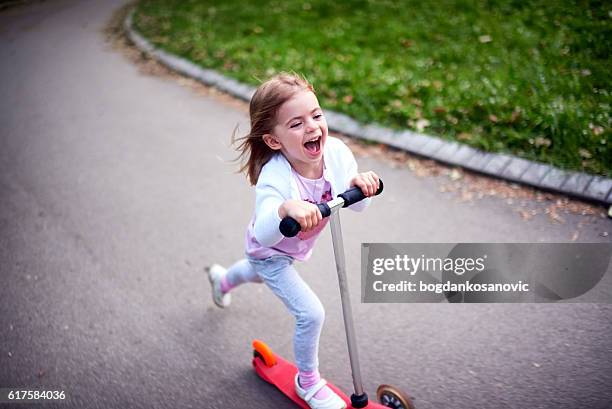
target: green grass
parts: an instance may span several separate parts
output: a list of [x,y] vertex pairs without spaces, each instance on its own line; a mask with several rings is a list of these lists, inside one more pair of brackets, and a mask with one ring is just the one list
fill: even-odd
[[487,151],[507,152],[570,169],[612,176],[612,149],[610,145],[611,103],[612,3],[603,1],[493,1],[311,1],[307,3],[275,0],[255,0],[249,1],[141,0],[135,18],[135,27],[155,44],[204,66],[253,85],[279,71],[301,72],[314,83],[322,107],[346,113],[363,122],[374,121],[396,129],[407,128],[460,141]]

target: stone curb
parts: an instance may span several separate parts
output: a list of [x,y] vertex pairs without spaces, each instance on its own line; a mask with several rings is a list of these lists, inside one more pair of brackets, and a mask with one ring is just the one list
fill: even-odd
[[[332,111],[324,110],[330,130],[359,139],[378,142],[450,165],[462,167],[476,172],[502,179],[607,205],[612,205],[612,179],[579,172],[565,171],[552,166],[504,154],[484,152],[460,143],[443,140],[439,138],[407,130],[396,131],[374,124],[362,125],[347,115]],[[141,50],[173,70],[248,102],[255,91],[255,87],[249,86],[209,69],[204,69],[186,60],[156,48],[132,27],[133,9],[124,21],[124,28],[130,40]]]

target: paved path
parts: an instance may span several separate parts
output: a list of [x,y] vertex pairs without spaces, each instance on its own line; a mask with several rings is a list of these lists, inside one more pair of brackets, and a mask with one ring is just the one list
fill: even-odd
[[[255,376],[250,367],[250,340],[256,336],[267,340],[277,352],[291,358],[291,320],[263,285],[237,289],[231,309],[222,311],[213,306],[201,266],[214,261],[226,264],[241,256],[242,237],[252,209],[253,192],[226,161],[234,156],[227,143],[236,122],[246,127],[246,114],[212,97],[204,97],[170,79],[146,76],[105,42],[102,30],[122,1],[57,1],[9,9],[0,14],[0,278],[0,387],[63,388],[69,399],[60,408],[290,408],[289,402]],[[525,223],[500,199],[484,199],[469,205],[439,192],[435,178],[416,178],[414,174],[372,158],[360,158],[360,167],[376,169],[385,180],[386,193],[364,214],[343,217],[348,264],[366,389],[372,395],[379,383],[395,384],[416,397],[417,408],[604,408],[612,399],[612,308],[608,305],[497,305],[361,304],[357,302],[360,242],[502,242],[567,241],[584,218],[568,215],[564,224],[554,225],[542,216]],[[321,371],[347,391],[351,386],[329,234],[325,232],[310,263],[298,266],[327,307],[327,320],[321,344]],[[600,219],[582,226],[579,241],[609,241],[610,220]]]

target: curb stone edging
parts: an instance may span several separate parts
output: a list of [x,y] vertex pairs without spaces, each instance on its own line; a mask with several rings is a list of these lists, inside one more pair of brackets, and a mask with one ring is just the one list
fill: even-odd
[[[377,142],[424,157],[430,158],[449,165],[457,166],[500,179],[518,183],[610,206],[608,214],[612,218],[612,179],[580,172],[562,170],[552,166],[506,154],[485,152],[457,142],[448,141],[435,137],[414,132],[410,130],[396,131],[374,124],[362,125],[347,115],[332,111],[324,110],[330,130],[359,139]],[[155,47],[132,27],[133,8],[124,21],[124,28],[130,41],[139,49],[171,69],[248,102],[257,88],[239,82],[210,69],[204,69],[189,61]]]

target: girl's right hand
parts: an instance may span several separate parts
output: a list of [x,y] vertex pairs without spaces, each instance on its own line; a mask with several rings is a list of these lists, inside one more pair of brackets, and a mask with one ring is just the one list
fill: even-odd
[[279,207],[278,214],[281,219],[288,216],[296,220],[300,225],[302,232],[307,232],[315,228],[323,218],[320,211],[316,205],[302,200],[288,199]]

